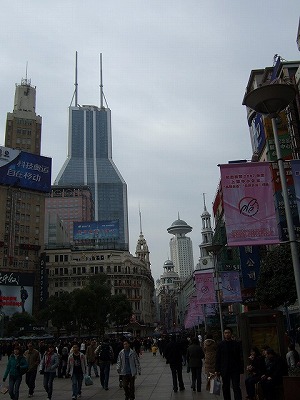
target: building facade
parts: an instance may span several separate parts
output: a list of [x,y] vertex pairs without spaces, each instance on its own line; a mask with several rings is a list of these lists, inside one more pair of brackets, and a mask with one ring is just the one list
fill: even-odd
[[[68,242],[73,242],[73,222],[88,221],[94,221],[94,204],[91,189],[87,186],[68,186],[52,186],[51,191],[45,202],[45,243],[50,243],[46,239],[50,237],[48,233],[49,227],[49,223],[53,224],[53,219],[52,214],[57,214],[64,224],[68,232]],[[55,243],[62,243],[59,238]]]
[[[32,190],[19,184],[17,179],[15,184],[0,185],[0,259],[2,284],[1,289],[1,296],[13,298],[14,304],[3,306],[3,312],[11,316],[13,312],[24,311],[24,307],[21,306],[19,297],[20,287],[27,291],[28,296],[25,310],[31,313],[39,307],[40,300],[40,264],[41,260],[40,255],[43,249],[44,239],[45,199],[46,193],[38,190]],[[31,85],[30,80],[23,79],[20,85],[16,85],[14,105],[13,112],[7,114],[5,138],[5,151],[10,152],[12,148],[39,156],[41,147],[41,133],[42,117],[36,114],[36,88]],[[25,156],[29,165],[30,155]]]
[[75,289],[84,287],[92,277],[103,273],[107,275],[107,280],[111,287],[111,294],[125,294],[130,302],[132,306],[133,313],[136,321],[142,324],[153,324],[153,306],[154,282],[150,271],[147,264],[128,252],[118,251],[98,251],[93,248],[83,248],[79,249],[71,245],[68,247],[46,247],[46,261],[49,283],[49,295],[59,296],[62,291],[72,292]]

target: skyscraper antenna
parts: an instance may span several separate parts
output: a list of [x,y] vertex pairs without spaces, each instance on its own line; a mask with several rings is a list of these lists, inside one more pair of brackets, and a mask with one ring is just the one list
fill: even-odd
[[102,53],[100,53],[100,108],[103,108],[103,85],[102,68]]
[[140,228],[140,234],[142,234],[142,219],[141,215],[140,206],[139,207],[139,214]]
[[75,65],[75,85],[74,83],[75,89],[75,107],[79,106],[78,105],[78,54],[76,50]]
[[26,63],[26,73],[25,77],[26,81],[27,81],[28,74],[27,76],[28,70],[28,60]]
[[205,197],[205,193],[203,193],[204,209],[206,212],[206,204]]

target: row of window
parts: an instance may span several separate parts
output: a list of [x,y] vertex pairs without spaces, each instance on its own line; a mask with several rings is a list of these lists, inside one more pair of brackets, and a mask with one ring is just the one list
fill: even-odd
[[[54,275],[63,275],[76,274],[78,275],[87,273],[87,268],[89,268],[89,273],[93,274],[104,273],[121,272],[130,274],[131,273],[135,274],[136,273],[142,273],[137,267],[133,267],[132,269],[129,267],[123,267],[119,265],[116,265],[112,267],[110,266],[105,266],[99,265],[101,266],[79,267],[74,267],[70,269],[66,267],[54,268]],[[67,262],[70,256],[66,255],[57,255],[54,257],[58,257],[60,258],[60,262]],[[49,256],[46,257],[46,262],[49,262]]]

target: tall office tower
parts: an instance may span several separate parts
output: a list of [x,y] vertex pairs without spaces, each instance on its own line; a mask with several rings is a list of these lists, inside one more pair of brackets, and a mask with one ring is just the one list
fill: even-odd
[[201,216],[202,222],[202,228],[201,232],[202,238],[202,242],[199,246],[200,250],[200,254],[199,261],[197,265],[196,269],[208,269],[214,267],[213,262],[213,258],[210,252],[208,251],[210,246],[212,245],[213,234],[213,230],[211,224],[211,214],[207,211],[205,199],[205,195],[203,193],[204,206],[204,210]]
[[[57,214],[64,224],[68,232],[68,241],[73,242],[73,222],[90,221],[94,221],[94,207],[92,193],[88,186],[52,186],[51,191],[45,202],[45,238],[50,237],[49,233],[50,224],[54,230],[54,222],[55,220],[52,214]],[[45,243],[50,244],[46,240]],[[56,242],[61,244],[63,242]]]
[[[36,88],[31,85],[30,80],[24,78],[20,85],[16,85],[14,107],[13,112],[7,114],[5,141],[6,147],[1,147],[0,222],[0,256],[1,276],[11,277],[5,286],[1,285],[1,295],[13,299],[3,306],[2,311],[7,315],[11,315],[15,312],[26,311],[30,313],[39,307],[41,299],[44,295],[41,291],[43,278],[41,274],[41,254],[44,242],[44,228],[45,194],[50,188],[51,182],[51,160],[40,156],[41,140],[41,130],[42,118],[35,113],[36,95]],[[25,304],[21,305],[20,298],[20,288],[23,286],[27,293]]]
[[7,118],[5,140],[5,146],[25,151],[31,153],[40,155],[41,146],[41,132],[42,120],[41,116],[37,115],[35,111],[36,105],[36,88],[32,86],[29,79],[22,79],[21,85],[16,85],[14,104],[14,108],[12,113],[7,113]]
[[114,248],[122,250],[128,250],[128,244],[129,240],[128,225],[127,185],[114,163],[112,157],[111,110],[103,105],[104,96],[103,92],[102,77],[101,80],[101,102],[100,107],[89,105],[80,106],[77,102],[77,73],[76,71],[75,88],[75,106],[69,107],[69,135],[68,154],[67,159],[53,184],[58,185],[88,185],[92,190],[95,209],[95,221],[117,221],[119,233],[117,239],[114,243]]
[[178,220],[174,221],[171,226],[167,229],[168,233],[169,233],[175,236],[170,239],[170,245],[171,259],[174,263],[175,269],[181,279],[189,277],[193,272],[194,268],[193,253],[192,242],[190,238],[185,235],[192,231],[192,227],[188,225],[185,221],[181,220],[178,214]]

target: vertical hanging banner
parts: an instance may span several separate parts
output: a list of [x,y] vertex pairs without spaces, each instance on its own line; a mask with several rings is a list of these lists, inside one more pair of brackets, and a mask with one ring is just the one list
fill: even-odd
[[186,317],[184,322],[185,328],[190,328],[203,322],[204,318],[204,316],[202,306],[195,295],[195,297],[190,298]]
[[240,258],[240,263],[243,281],[243,288],[255,288],[257,283],[258,278],[260,269],[260,257],[259,246],[239,246]]
[[222,298],[223,302],[228,303],[240,302],[242,301],[241,294],[240,281],[239,276],[239,272],[231,271],[233,272],[223,272],[219,275],[221,275],[222,289]]
[[200,304],[206,304],[217,303],[216,298],[216,296],[214,284],[214,277],[213,272],[205,272],[207,273],[199,272],[195,271],[194,274],[196,286],[197,300],[198,300]]
[[279,243],[278,231],[273,197],[272,178],[269,162],[262,162],[252,163],[248,163],[239,163],[225,164],[220,166],[221,172],[221,182],[223,193],[223,197],[227,240],[228,246],[265,245]]
[[291,160],[291,166],[294,183],[294,185],[296,196],[296,200],[298,211],[299,217],[300,215],[300,160]]

